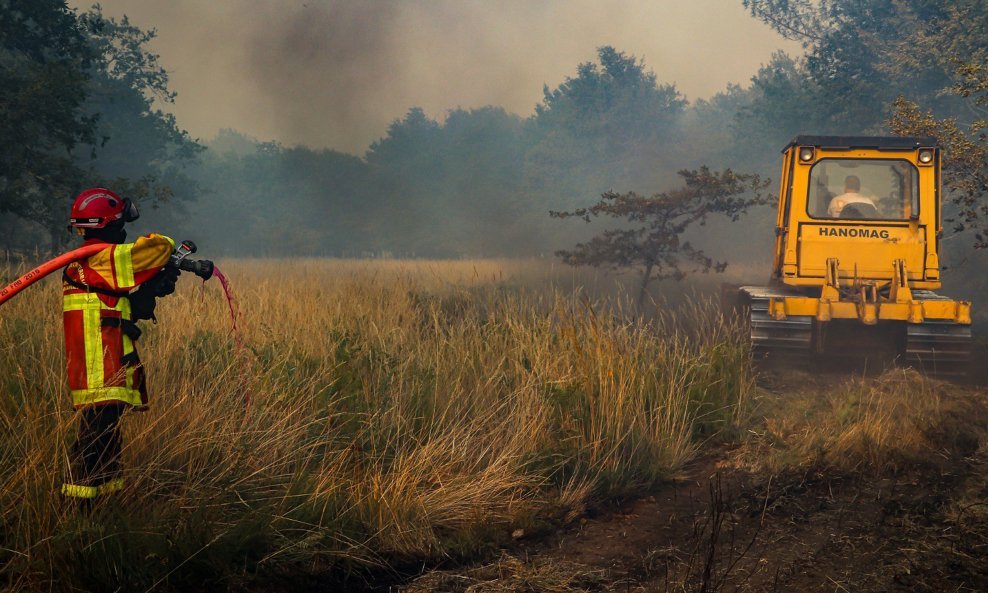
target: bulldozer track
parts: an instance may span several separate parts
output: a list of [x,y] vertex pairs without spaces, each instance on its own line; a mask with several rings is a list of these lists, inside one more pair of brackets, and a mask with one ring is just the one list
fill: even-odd
[[[796,362],[809,359],[814,351],[815,319],[810,316],[790,316],[783,320],[774,320],[768,312],[770,299],[794,296],[795,292],[775,287],[743,286],[739,292],[747,312],[752,350],[757,360]],[[929,320],[922,323],[905,325],[905,338],[897,357],[900,363],[913,367],[929,375],[947,377],[959,377],[967,374],[971,355],[972,333],[971,326],[944,320]],[[912,293],[917,300],[951,300],[932,291],[918,290]]]
[[753,351],[757,358],[788,359],[799,359],[808,357],[811,352],[813,332],[813,318],[808,316],[791,316],[784,320],[775,320],[768,314],[769,300],[776,297],[792,296],[785,290],[749,286],[741,288],[741,293],[746,300],[749,313],[750,334]]
[[[920,324],[911,324],[907,326],[904,362],[927,373],[942,376],[959,376],[967,372],[970,359],[972,338],[972,329],[970,325],[962,325],[949,321],[930,320]],[[929,291],[914,291],[913,296],[918,300],[949,300],[948,298]]]

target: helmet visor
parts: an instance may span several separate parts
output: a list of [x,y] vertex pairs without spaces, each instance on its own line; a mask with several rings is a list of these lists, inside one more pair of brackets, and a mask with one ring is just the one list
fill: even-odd
[[128,223],[136,221],[140,216],[136,204],[128,198],[129,199],[124,199],[123,220]]

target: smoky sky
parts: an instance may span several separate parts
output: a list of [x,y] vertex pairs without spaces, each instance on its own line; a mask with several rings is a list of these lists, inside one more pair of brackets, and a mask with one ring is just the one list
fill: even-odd
[[[158,36],[151,46],[171,76],[170,88],[179,94],[174,105],[164,105],[194,137],[209,139],[221,128],[232,128],[256,138],[362,154],[370,143],[385,134],[388,124],[416,105],[440,120],[449,109],[495,105],[528,117],[541,100],[543,85],[555,86],[575,73],[577,64],[595,59],[597,48],[606,44],[643,59],[660,81],[674,83],[688,99],[707,98],[733,82],[745,84],[776,49],[798,54],[799,45],[784,40],[748,14],[739,0],[532,0],[210,0],[168,0],[102,0],[104,14],[118,18],[126,14],[138,27],[157,29]],[[86,8],[89,3],[72,2],[72,6]]]

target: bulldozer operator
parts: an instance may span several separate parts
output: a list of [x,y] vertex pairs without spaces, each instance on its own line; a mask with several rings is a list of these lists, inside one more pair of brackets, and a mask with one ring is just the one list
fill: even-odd
[[859,178],[854,175],[849,175],[845,178],[844,187],[844,193],[833,198],[830,202],[828,209],[828,213],[831,218],[840,218],[845,208],[853,204],[856,217],[871,218],[870,213],[877,213],[877,208],[873,200],[865,195],[861,194],[861,183]]

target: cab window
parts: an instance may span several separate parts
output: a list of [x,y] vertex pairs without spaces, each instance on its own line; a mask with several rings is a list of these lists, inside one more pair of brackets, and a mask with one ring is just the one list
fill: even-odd
[[813,165],[810,173],[807,206],[808,213],[812,218],[871,220],[907,220],[912,215],[919,215],[918,174],[914,165],[904,160],[852,159],[822,159]]

